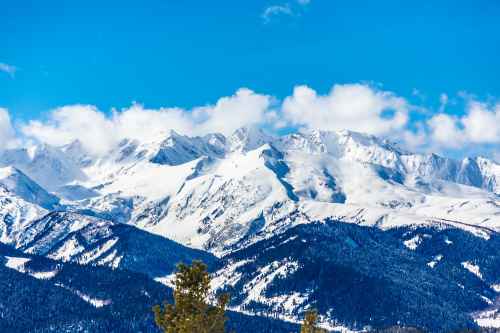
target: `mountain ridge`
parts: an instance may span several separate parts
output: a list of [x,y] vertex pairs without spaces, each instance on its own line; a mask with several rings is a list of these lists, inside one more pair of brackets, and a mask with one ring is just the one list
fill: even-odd
[[[26,253],[40,255],[58,261],[137,272],[168,285],[177,262],[200,259],[208,263],[215,280],[213,292],[230,289],[238,295],[231,304],[231,309],[250,314],[276,313],[279,320],[298,322],[306,309],[321,302],[320,321],[324,328],[360,330],[365,325],[378,327],[397,324],[396,315],[383,319],[384,313],[365,309],[356,316],[354,309],[358,306],[338,293],[322,294],[318,290],[311,299],[301,277],[307,269],[316,270],[318,264],[330,265],[331,271],[349,275],[364,288],[371,285],[378,292],[373,299],[382,301],[400,293],[401,298],[411,291],[425,305],[408,308],[414,317],[403,316],[405,323],[440,332],[454,326],[452,315],[441,325],[430,317],[417,321],[413,320],[427,311],[457,310],[457,323],[473,328],[477,316],[496,316],[500,290],[499,259],[494,249],[500,230],[500,164],[481,157],[456,160],[433,154],[416,154],[403,149],[389,140],[351,131],[302,131],[281,136],[270,135],[255,127],[246,127],[227,137],[217,134],[193,137],[171,132],[148,141],[124,139],[106,155],[94,156],[86,152],[82,143],[75,141],[65,146],[7,150],[0,153],[0,241]],[[407,276],[417,284],[428,280],[434,292],[443,284],[447,292],[434,300],[390,273],[403,268],[404,276],[413,271],[427,279]],[[282,248],[285,235],[307,258],[291,250],[265,257],[273,247]],[[391,260],[379,259],[374,248],[360,252],[363,244],[384,245]],[[338,260],[333,264],[323,251],[340,254],[349,250],[351,261]],[[389,271],[372,268],[386,280],[374,280],[369,269],[371,263],[378,263]],[[329,280],[310,276],[306,280],[326,286]],[[463,307],[454,301],[461,292],[467,296]],[[283,301],[290,311],[275,307],[277,299]],[[454,246],[453,241],[471,249],[469,254]],[[292,239],[303,235],[304,244]],[[349,283],[345,280],[337,280],[345,288]],[[283,279],[292,282],[290,286],[283,285]],[[456,249],[454,254],[444,246]],[[440,241],[428,245],[433,238]]]

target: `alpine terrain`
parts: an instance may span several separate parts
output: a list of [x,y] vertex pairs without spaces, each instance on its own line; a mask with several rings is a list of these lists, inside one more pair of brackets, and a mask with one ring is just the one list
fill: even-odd
[[[465,328],[500,327],[500,165],[481,156],[457,160],[436,155],[408,152],[389,140],[351,131],[301,131],[281,136],[270,135],[255,127],[242,127],[228,137],[216,133],[194,138],[171,131],[157,136],[155,140],[124,140],[102,157],[89,154],[79,140],[61,147],[39,144],[0,151],[0,330],[11,332],[156,332],[150,307],[171,296],[172,279],[176,263],[203,260],[212,272],[212,293],[230,292],[230,326],[237,332],[296,332],[306,310],[318,309],[320,326],[327,330],[358,331],[407,325],[431,332],[448,332]],[[32,315],[20,321],[19,309],[31,309]]]

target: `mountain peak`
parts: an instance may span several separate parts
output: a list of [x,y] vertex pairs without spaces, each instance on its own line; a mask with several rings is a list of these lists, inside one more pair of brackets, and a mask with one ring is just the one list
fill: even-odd
[[180,137],[184,138],[186,136],[182,135],[173,129],[170,129],[168,132],[167,137],[176,138],[182,138]]
[[154,152],[150,158],[150,162],[158,164],[171,165],[179,165],[193,160],[203,156],[212,157],[223,157],[226,151],[226,138],[219,134],[209,134],[202,137],[198,136],[191,137],[183,135],[171,130],[169,135],[158,145],[155,145]]
[[275,138],[271,135],[267,133],[261,128],[257,126],[245,126],[240,128],[233,132],[229,139],[230,151],[247,151],[255,149],[261,146],[266,143],[271,143]]
[[23,148],[12,149],[3,151],[0,157],[0,166],[13,166],[20,170],[25,174],[44,187],[54,192],[59,186],[75,180],[82,180],[86,179],[85,174],[81,171],[79,166],[71,159],[69,155],[59,148],[46,144],[38,144]]
[[76,139],[69,143],[61,147],[60,146],[61,151],[73,162],[77,165],[84,167],[89,166],[93,162],[93,158],[90,156],[80,140]]
[[52,209],[59,203],[59,199],[55,196],[49,193],[34,181],[17,168],[10,166],[8,167],[0,168],[0,186],[3,187],[13,194],[28,202],[36,204],[47,209]]

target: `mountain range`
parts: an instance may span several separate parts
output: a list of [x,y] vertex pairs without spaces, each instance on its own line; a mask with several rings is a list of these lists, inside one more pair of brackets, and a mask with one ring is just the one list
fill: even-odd
[[[418,327],[431,332],[446,332],[462,328],[500,327],[500,164],[481,156],[459,160],[436,155],[409,152],[389,140],[347,130],[334,132],[311,130],[276,136],[255,127],[243,127],[227,137],[221,134],[192,137],[173,132],[159,134],[154,140],[123,140],[103,157],[90,154],[79,140],[58,148],[43,143],[0,152],[0,252],[0,264],[7,286],[0,311],[9,330],[41,332],[58,331],[156,331],[146,307],[169,295],[175,264],[199,259],[207,263],[212,274],[212,293],[231,292],[230,308],[235,330],[243,333],[248,322],[269,332],[290,332],[310,307],[319,310],[321,326],[329,330],[356,331],[397,325]],[[16,328],[15,305],[38,307],[40,316],[35,321]],[[26,300],[15,288],[43,290],[54,302],[40,303],[41,292]],[[48,313],[57,308],[57,299],[69,297],[63,311],[69,315],[49,319]],[[124,321],[133,304],[139,308],[136,321]],[[72,278],[65,277],[64,272],[73,272]],[[112,309],[124,305],[123,312]]]

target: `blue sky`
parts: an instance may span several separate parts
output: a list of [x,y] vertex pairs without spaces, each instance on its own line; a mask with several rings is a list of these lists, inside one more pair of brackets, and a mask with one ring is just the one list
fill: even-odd
[[[224,96],[233,96],[240,87],[247,87],[256,93],[274,96],[273,105],[293,95],[294,86],[306,85],[320,95],[330,95],[332,86],[357,83],[369,85],[377,92],[391,92],[411,104],[405,128],[415,130],[422,121],[426,134],[430,137],[429,120],[440,112],[450,116],[459,133],[468,125],[461,120],[473,109],[471,102],[480,104],[483,111],[495,115],[500,85],[500,2],[494,0],[460,1],[382,1],[301,0],[245,1],[100,1],[58,0],[44,1],[6,0],[0,12],[0,107],[7,110],[14,127],[38,119],[54,122],[52,110],[58,107],[77,104],[92,105],[109,117],[111,108],[127,108],[135,101],[151,109],[176,106],[189,110],[197,106],[214,105]],[[490,139],[481,141],[466,133],[453,134],[467,136],[460,148],[449,145],[443,148],[461,151],[485,150],[490,155],[498,150],[494,127]],[[285,127],[305,125],[289,119]],[[446,107],[441,107],[445,93]],[[426,145],[436,147],[432,141]]]

